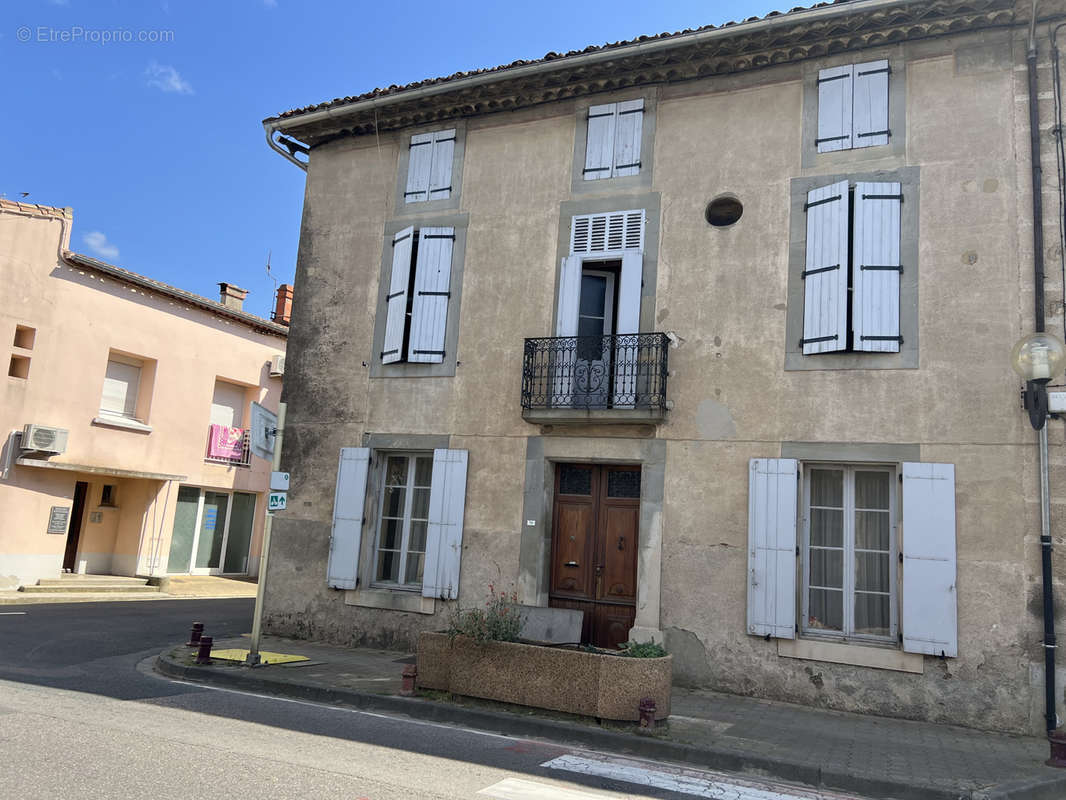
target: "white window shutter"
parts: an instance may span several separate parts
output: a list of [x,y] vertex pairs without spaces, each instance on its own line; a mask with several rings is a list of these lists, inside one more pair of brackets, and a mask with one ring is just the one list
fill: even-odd
[[585,165],[582,176],[586,181],[611,177],[614,158],[615,129],[617,118],[617,103],[591,106],[588,110],[588,122]]
[[468,457],[468,450],[434,449],[422,596],[453,600],[458,598]]
[[617,116],[615,137],[613,173],[615,177],[635,175],[641,171],[641,142],[644,107],[644,99],[640,99],[621,102],[617,104]]
[[773,459],[757,458],[750,460],[748,527],[748,571],[747,633],[754,635],[791,639],[795,638],[796,610],[798,463],[796,459]]
[[383,365],[399,361],[403,356],[402,349],[406,320],[407,302],[414,231],[414,227],[407,227],[397,233],[392,241],[393,257],[390,285],[386,298],[386,323],[381,358]]
[[455,234],[453,227],[433,227],[420,229],[412,306],[411,325],[407,358],[409,362],[440,363],[445,359],[445,335],[450,293],[450,271]]
[[900,332],[900,286],[901,272],[900,253],[902,193],[900,183],[857,183],[854,189],[852,283],[852,315],[854,336],[853,349],[858,351],[899,352],[901,343]]
[[[614,334],[619,335],[639,333],[642,284],[643,252],[635,250],[623,251]],[[639,392],[638,379],[638,368],[640,364],[640,355],[637,337],[621,337],[615,339],[614,356],[614,390],[613,407],[618,408],[632,408]]]
[[584,253],[618,253],[624,250],[643,250],[643,241],[646,213],[644,209],[573,216],[571,228],[571,254]]
[[327,573],[327,586],[340,589],[355,589],[356,585],[370,453],[368,448],[341,448],[335,491],[333,522]]
[[888,95],[889,67],[887,59],[854,65],[853,122],[853,147],[860,148],[887,144],[890,136],[888,121]]
[[404,198],[405,203],[425,201],[429,199],[429,190],[434,147],[433,141],[434,133],[416,134],[411,137],[407,182]]
[[834,184],[809,191],[806,206],[806,258],[802,276],[804,283],[804,318],[802,342],[802,352],[808,354],[844,350],[847,345],[847,337],[848,206],[849,202],[848,181]]
[[568,337],[577,336],[582,266],[582,258],[577,255],[571,255],[562,259],[557,307],[556,336],[561,337]]
[[903,505],[902,535],[903,574],[902,623],[903,649],[908,652],[957,658],[956,528],[955,509],[955,470],[953,464],[927,463],[903,463],[902,501]]
[[432,160],[428,190],[428,199],[433,200],[450,198],[451,191],[452,167],[456,133],[455,128],[433,133]]
[[853,104],[853,65],[843,66],[820,70],[818,77],[818,120],[816,142],[817,152],[822,153],[852,148]]

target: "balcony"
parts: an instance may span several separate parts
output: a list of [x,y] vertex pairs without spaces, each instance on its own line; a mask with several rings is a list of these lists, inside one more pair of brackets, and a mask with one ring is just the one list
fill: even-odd
[[226,456],[212,455],[212,438],[215,426],[209,426],[205,457],[204,462],[237,467],[249,467],[251,462],[250,443],[250,436],[247,430],[243,431],[239,444],[240,455]]
[[667,407],[666,394],[669,340],[666,334],[657,332],[596,337],[551,337],[525,339],[521,403],[525,420],[539,425],[570,422],[597,423],[653,423],[663,420]]

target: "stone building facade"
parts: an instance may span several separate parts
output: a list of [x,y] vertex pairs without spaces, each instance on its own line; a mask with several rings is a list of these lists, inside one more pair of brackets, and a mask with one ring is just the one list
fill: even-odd
[[[289,509],[277,515],[267,583],[266,626],[276,634],[408,648],[419,630],[441,629],[451,608],[482,603],[491,585],[515,589],[523,603],[583,609],[590,641],[661,640],[675,657],[675,679],[694,686],[831,708],[1021,732],[1044,729],[1037,453],[1009,363],[1010,346],[1033,326],[1032,217],[1026,65],[1029,4],[1001,0],[889,2],[861,0],[559,56],[351,97],[266,120],[269,137],[282,136],[291,160],[306,161],[307,181],[285,395],[288,413],[282,468],[292,473]],[[1053,164],[1053,105],[1049,34],[1066,6],[1045,1],[1036,25],[1043,160]],[[1053,482],[1064,475],[1061,423],[1051,422]],[[1058,181],[1045,169],[1046,225],[1054,231]],[[1061,298],[1058,273],[1049,268],[1047,297]],[[1062,325],[1062,302],[1049,308],[1048,329]]]

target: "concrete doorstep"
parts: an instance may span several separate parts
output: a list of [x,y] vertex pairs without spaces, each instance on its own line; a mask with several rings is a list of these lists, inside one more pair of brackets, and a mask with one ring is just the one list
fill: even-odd
[[[835,712],[674,687],[670,722],[643,734],[635,724],[603,723],[589,718],[427,692],[415,697],[400,697],[402,668],[414,659],[408,654],[265,637],[262,650],[307,656],[308,661],[254,668],[219,660],[206,667],[194,664],[196,649],[178,645],[161,653],[155,667],[164,676],[222,687],[395,714],[515,736],[537,738],[618,754],[743,774],[767,776],[816,788],[898,800],[1063,800],[1066,796],[1066,771],[1043,766],[1049,750],[1044,739],[1001,735],[942,725]],[[215,650],[249,647],[245,638],[214,642]]]

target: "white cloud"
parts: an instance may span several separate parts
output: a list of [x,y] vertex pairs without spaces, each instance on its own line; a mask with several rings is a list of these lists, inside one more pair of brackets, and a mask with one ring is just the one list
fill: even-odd
[[269,8],[274,8],[278,6],[277,0],[263,0],[263,5]]
[[87,232],[83,237],[83,241],[93,254],[102,258],[114,260],[119,257],[119,251],[117,247],[108,241],[104,233],[97,231]]
[[153,60],[146,69],[144,75],[147,85],[169,93],[190,94],[194,93],[192,86],[181,76],[174,67],[160,64]]

